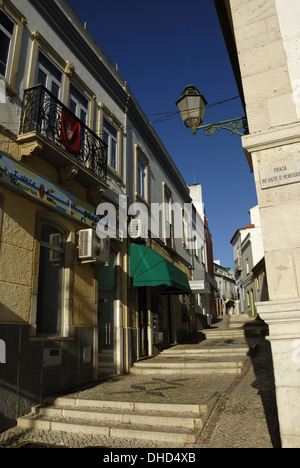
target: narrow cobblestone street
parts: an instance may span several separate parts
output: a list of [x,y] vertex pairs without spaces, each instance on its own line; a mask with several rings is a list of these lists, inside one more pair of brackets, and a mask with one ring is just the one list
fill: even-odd
[[275,392],[274,387],[271,352],[268,342],[262,340],[257,355],[252,358],[244,372],[222,395],[217,404],[211,417],[198,442],[198,446],[204,448],[280,448],[280,438],[278,424]]
[[[0,434],[0,448],[83,448],[88,447],[124,449],[179,448],[193,449],[210,448],[280,448],[280,441],[275,396],[272,361],[269,343],[264,337],[256,338],[256,353],[248,359],[241,373],[237,375],[225,373],[215,374],[172,374],[163,376],[133,375],[120,376],[92,385],[88,388],[75,390],[68,398],[78,398],[103,400],[108,398],[113,401],[129,401],[157,403],[188,404],[198,403],[209,408],[207,421],[197,441],[192,444],[183,444],[122,438],[70,433],[62,431],[49,431],[40,429],[16,427]],[[212,329],[221,331],[226,329],[227,319],[219,321]],[[236,339],[238,345],[242,340]],[[205,346],[206,340],[201,344]]]

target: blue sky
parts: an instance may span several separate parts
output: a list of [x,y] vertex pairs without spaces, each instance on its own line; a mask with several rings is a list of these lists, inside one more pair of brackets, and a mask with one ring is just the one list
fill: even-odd
[[203,131],[198,131],[195,136],[185,128],[179,116],[160,122],[154,121],[178,110],[175,104],[186,85],[194,84],[205,97],[209,105],[206,111],[204,125],[243,116],[244,112],[240,99],[235,99],[223,104],[213,105],[239,95],[215,9],[213,0],[201,0],[191,3],[179,0],[126,0],[103,1],[99,0],[67,0],[70,6],[82,22],[86,22],[88,31],[102,48],[114,64],[118,64],[119,73],[129,85],[134,95],[188,184],[201,183],[206,214],[213,237],[214,259],[220,259],[222,266],[233,267],[233,253],[230,240],[237,229],[250,223],[249,209],[257,204],[257,199],[253,175],[250,171],[242,146],[240,137],[223,130],[208,138]]

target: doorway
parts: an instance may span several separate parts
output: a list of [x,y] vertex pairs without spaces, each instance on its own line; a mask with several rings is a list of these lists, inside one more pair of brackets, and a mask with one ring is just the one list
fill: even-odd
[[117,287],[116,264],[116,253],[111,249],[110,260],[108,267],[100,267],[98,270],[98,376],[101,377],[115,374],[117,372],[116,343],[116,301]]
[[139,287],[138,290],[138,309],[139,331],[139,358],[143,357],[148,356],[148,319],[147,296],[147,287]]
[[251,312],[251,316],[254,317],[255,317],[256,313],[254,297],[254,293],[252,289],[250,291],[250,298]]
[[175,305],[174,296],[170,295],[167,296],[168,300],[168,308],[169,328],[169,340],[170,344],[175,344],[177,340],[176,339],[176,324],[175,309]]

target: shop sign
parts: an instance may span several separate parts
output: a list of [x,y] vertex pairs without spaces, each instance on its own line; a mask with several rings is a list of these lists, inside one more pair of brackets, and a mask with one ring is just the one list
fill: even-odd
[[87,202],[80,199],[74,195],[64,190],[58,185],[2,152],[0,152],[0,183],[4,184],[30,198],[43,204],[48,207],[57,211],[91,227],[95,228],[100,219],[96,214],[96,208]]

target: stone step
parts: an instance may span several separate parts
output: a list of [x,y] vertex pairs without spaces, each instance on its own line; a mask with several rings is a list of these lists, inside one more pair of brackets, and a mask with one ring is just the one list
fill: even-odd
[[161,356],[176,357],[213,357],[236,356],[248,356],[252,354],[254,350],[254,347],[228,347],[204,348],[206,347],[198,348],[193,348],[181,347],[180,345],[169,349],[165,350],[161,353]]
[[241,327],[243,328],[235,328],[223,330],[218,330],[210,329],[201,331],[205,335],[206,339],[218,339],[222,340],[227,339],[241,338],[256,337],[265,336],[266,332],[266,327],[251,327],[247,328]]
[[61,431],[71,433],[119,438],[169,442],[180,444],[191,444],[195,443],[200,434],[207,417],[208,410],[206,405],[189,405],[124,402],[96,401],[62,398],[54,400],[54,405],[38,405],[32,408],[32,412],[18,419],[18,427],[47,431]]
[[183,404],[163,403],[139,402],[131,401],[131,402],[115,400],[99,400],[62,397],[47,397],[46,400],[47,403],[56,407],[77,407],[106,409],[126,411],[127,410],[132,412],[135,411],[155,411],[158,413],[165,413],[165,412],[181,414],[195,414],[195,415],[207,413],[207,405],[195,404]]
[[174,429],[159,427],[151,429],[148,427],[130,424],[120,426],[111,424],[98,423],[94,421],[83,421],[79,419],[69,419],[56,421],[48,419],[35,418],[31,416],[24,416],[18,421],[18,425],[23,428],[47,431],[64,432],[75,434],[81,434],[95,436],[103,436],[109,438],[137,439],[140,440],[166,442],[181,444],[194,444],[200,435],[200,430],[194,431],[190,431],[182,429]]
[[136,368],[134,367],[129,370],[132,375],[149,375],[165,376],[176,375],[180,376],[197,375],[210,375],[214,373],[215,375],[220,374],[227,374],[238,375],[242,373],[242,368],[220,368],[216,369],[212,368],[196,369],[181,369],[176,372],[172,369],[167,369],[163,368],[159,369],[155,368]]
[[231,328],[231,327],[252,326],[257,326],[265,325],[264,322],[263,322],[256,317],[250,317],[246,314],[241,314],[239,315],[234,315],[229,317],[228,324],[227,326]]
[[169,375],[173,374],[184,375],[190,374],[197,375],[214,373],[215,374],[223,374],[227,373],[232,374],[240,374],[242,371],[248,359],[247,354],[241,355],[235,353],[231,354],[223,354],[221,355],[209,352],[207,354],[203,353],[190,353],[172,356],[172,351],[163,353],[156,357],[145,360],[136,362],[130,370],[130,374],[141,375],[152,374],[163,375]]
[[95,408],[88,409],[84,407],[80,408],[64,407],[40,407],[35,409],[35,414],[39,416],[45,416],[51,418],[77,419],[91,421],[96,421],[100,423],[107,422],[123,424],[133,424],[149,426],[180,427],[191,429],[202,429],[202,419],[200,415],[189,414],[181,415],[177,415],[173,413],[161,413],[142,411],[137,412],[125,411],[119,412],[115,410],[108,411]]
[[163,366],[159,367],[151,366],[134,366],[130,369],[130,373],[134,375],[150,375],[165,376],[176,375],[180,376],[185,375],[192,375],[231,374],[237,375],[241,374],[244,367],[245,363],[241,362],[233,365],[213,366],[193,367],[195,368],[187,367],[180,368]]
[[237,360],[235,355],[232,357],[225,357],[209,358],[206,360],[202,359],[201,361],[198,357],[188,358],[189,359],[181,358],[177,358],[175,362],[172,358],[159,358],[151,359],[147,361],[140,362],[136,362],[133,367],[138,368],[154,368],[161,369],[159,368],[180,370],[181,369],[195,369],[216,368],[214,369],[223,368],[230,368],[243,367],[245,363],[245,359],[241,359]]
[[254,324],[252,324],[252,322],[240,320],[241,321],[230,321],[228,325],[229,330],[230,329],[235,328],[239,328],[251,326],[257,326]]

